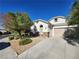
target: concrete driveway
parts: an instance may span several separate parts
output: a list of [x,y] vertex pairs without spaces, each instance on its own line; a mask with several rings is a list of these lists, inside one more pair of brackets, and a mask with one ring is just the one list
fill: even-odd
[[79,47],[73,46],[68,44],[66,41],[59,37],[56,37],[52,38],[46,39],[41,42],[33,47],[27,51],[26,51],[17,57],[19,57],[19,59],[79,59]]

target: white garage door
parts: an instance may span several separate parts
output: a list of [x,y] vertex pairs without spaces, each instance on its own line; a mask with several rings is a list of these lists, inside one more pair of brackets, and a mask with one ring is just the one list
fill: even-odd
[[64,33],[66,29],[58,28],[56,29],[54,29],[54,36],[58,36],[56,37],[60,36],[59,37],[63,36]]

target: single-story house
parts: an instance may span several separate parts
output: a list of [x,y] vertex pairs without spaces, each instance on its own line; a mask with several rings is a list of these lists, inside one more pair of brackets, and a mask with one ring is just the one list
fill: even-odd
[[49,35],[48,34],[48,22],[44,20],[40,19],[38,19],[34,21],[34,25],[31,26],[32,31],[36,25],[36,28],[38,32],[43,34],[45,36]]

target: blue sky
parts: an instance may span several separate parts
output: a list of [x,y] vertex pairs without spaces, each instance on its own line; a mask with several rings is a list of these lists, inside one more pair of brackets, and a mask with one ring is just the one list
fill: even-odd
[[73,1],[74,0],[0,0],[0,13],[6,13],[10,11],[15,12],[19,11],[20,12],[27,12],[31,19],[32,20],[37,20],[35,19],[41,18],[45,20],[47,20],[51,18],[51,17],[58,16],[67,16],[69,14]]

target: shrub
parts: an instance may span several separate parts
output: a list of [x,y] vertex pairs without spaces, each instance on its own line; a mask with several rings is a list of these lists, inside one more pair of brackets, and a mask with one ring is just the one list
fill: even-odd
[[68,28],[64,33],[64,39],[70,44],[75,43],[73,42],[78,43],[79,43],[79,27],[74,27],[76,28]]
[[19,42],[20,45],[24,45],[28,44],[32,42],[32,40],[28,38],[29,39],[24,39]]
[[18,36],[17,34],[15,37],[16,40],[20,38],[19,34]]
[[9,40],[13,40],[14,38],[14,36],[10,36],[9,39]]

